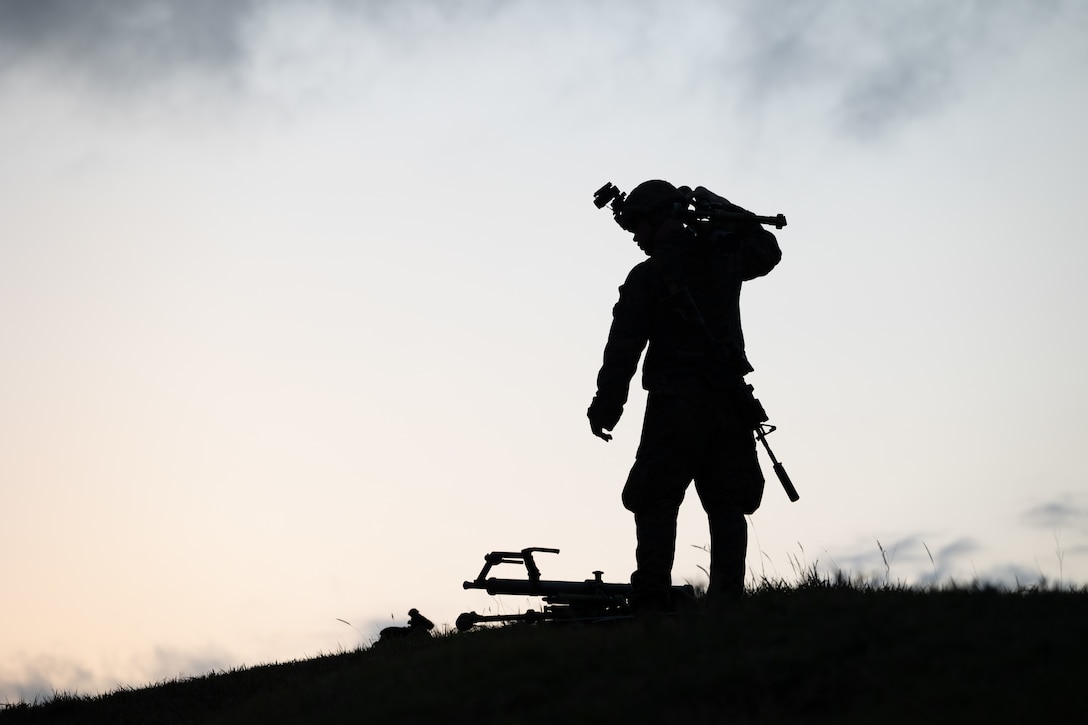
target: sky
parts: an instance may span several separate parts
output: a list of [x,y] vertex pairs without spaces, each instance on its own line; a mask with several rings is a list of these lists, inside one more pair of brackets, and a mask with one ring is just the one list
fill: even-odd
[[[1088,182],[1088,4],[1056,1],[575,0],[309,0],[0,0],[0,666],[0,703],[84,693],[356,648],[417,609],[443,627],[464,611],[517,612],[537,603],[462,590],[489,551],[541,546],[562,549],[538,560],[545,578],[626,581],[634,565],[634,526],[619,497],[637,445],[645,396],[637,385],[611,443],[592,437],[586,418],[619,284],[644,256],[591,197],[608,180],[627,190],[647,178],[707,187],[760,214],[786,214],[780,267],[745,286],[741,306],[754,386],[778,430],[768,439],[802,496],[791,504],[770,473],[763,505],[750,519],[749,581],[794,579],[809,570],[920,585],[981,582],[1078,586],[1088,583],[1088,494],[1081,452],[1088,433],[1087,224],[1080,201]],[[706,521],[692,491],[681,512],[674,580],[699,582],[708,563]]]

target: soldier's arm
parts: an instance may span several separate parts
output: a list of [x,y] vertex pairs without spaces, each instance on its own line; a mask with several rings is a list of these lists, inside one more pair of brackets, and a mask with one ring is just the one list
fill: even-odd
[[746,281],[768,274],[781,261],[782,253],[774,234],[757,224],[753,224],[751,233],[740,235],[739,248],[742,279]]
[[604,352],[602,365],[597,378],[597,393],[589,409],[590,422],[595,434],[600,435],[600,429],[612,430],[620,418],[629,393],[629,388],[643,350],[648,341],[653,311],[652,292],[650,288],[651,272],[647,264],[643,263],[634,268],[621,288],[619,299],[613,309],[613,320]]

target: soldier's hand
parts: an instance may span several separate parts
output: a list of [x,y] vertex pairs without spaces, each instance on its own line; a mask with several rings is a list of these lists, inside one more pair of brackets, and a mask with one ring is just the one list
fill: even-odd
[[612,439],[612,435],[604,431],[601,425],[596,425],[591,422],[591,429],[594,435],[598,437],[607,442]]
[[594,398],[587,412],[592,434],[607,442],[612,439],[611,433],[604,432],[606,428],[610,431],[617,423],[622,413],[622,404],[617,410],[609,410],[607,405],[603,404],[599,395]]

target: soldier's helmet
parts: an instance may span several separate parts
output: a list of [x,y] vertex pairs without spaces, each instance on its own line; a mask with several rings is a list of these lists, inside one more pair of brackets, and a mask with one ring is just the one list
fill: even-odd
[[685,204],[686,198],[678,189],[668,182],[660,180],[649,180],[638,185],[629,193],[624,201],[621,212],[616,215],[616,221],[626,230],[633,231],[639,219],[654,216],[662,212],[670,210],[675,204]]

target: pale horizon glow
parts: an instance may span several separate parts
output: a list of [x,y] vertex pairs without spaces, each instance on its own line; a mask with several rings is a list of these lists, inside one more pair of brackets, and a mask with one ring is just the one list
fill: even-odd
[[[529,607],[462,590],[489,551],[551,546],[563,552],[539,561],[548,578],[626,580],[633,566],[634,529],[618,498],[638,441],[644,393],[637,386],[611,444],[592,437],[585,419],[618,285],[642,254],[590,199],[605,180],[627,189],[649,177],[709,187],[760,213],[787,215],[781,267],[745,287],[741,306],[756,390],[779,430],[769,438],[802,495],[791,505],[770,473],[763,507],[751,518],[750,578],[795,578],[800,567],[915,583],[1088,584],[1088,496],[1078,454],[1086,436],[1088,226],[1079,203],[1088,183],[1088,9],[1076,2],[632,2],[177,2],[158,0],[0,3],[0,541],[4,578],[0,607],[0,703],[116,687],[355,648],[414,608],[450,627],[459,613]],[[700,580],[709,533],[693,492],[682,510],[675,579]]]

